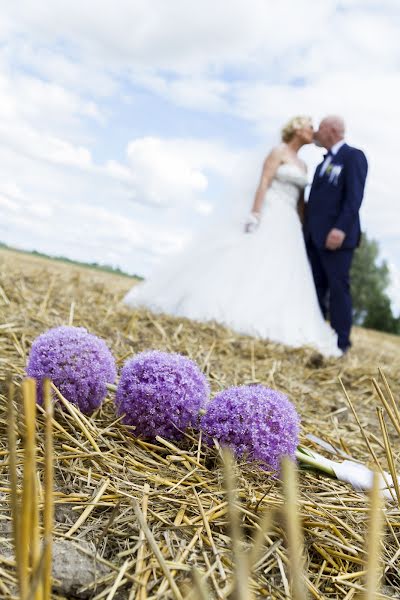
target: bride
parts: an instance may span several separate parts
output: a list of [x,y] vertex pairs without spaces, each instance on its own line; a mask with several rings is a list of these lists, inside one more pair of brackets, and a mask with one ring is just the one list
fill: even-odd
[[341,356],[336,336],[321,314],[304,243],[300,217],[307,177],[305,164],[298,157],[299,148],[313,141],[313,129],[310,117],[294,117],[282,130],[282,143],[271,151],[265,160],[252,209],[244,228],[227,227],[211,239],[200,241],[161,268],[148,280],[132,288],[123,300],[131,307],[146,307],[151,310],[202,321],[214,320],[224,324],[236,331],[295,347],[310,345],[326,356]]

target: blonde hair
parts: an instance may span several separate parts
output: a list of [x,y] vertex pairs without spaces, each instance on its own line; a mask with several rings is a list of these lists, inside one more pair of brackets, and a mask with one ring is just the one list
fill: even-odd
[[286,143],[292,140],[297,130],[311,124],[312,120],[310,116],[299,115],[301,116],[296,116],[289,120],[281,130],[281,137],[282,141]]

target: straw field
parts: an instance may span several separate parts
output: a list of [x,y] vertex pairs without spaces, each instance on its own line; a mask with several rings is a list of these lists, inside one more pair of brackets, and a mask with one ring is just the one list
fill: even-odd
[[[111,391],[101,408],[91,417],[82,417],[56,400],[53,425],[54,463],[53,598],[131,599],[208,598],[337,598],[349,600],[364,593],[373,543],[381,556],[378,597],[400,597],[400,515],[398,498],[384,504],[381,544],[378,528],[371,543],[368,497],[331,478],[302,470],[298,474],[298,496],[284,492],[279,481],[255,465],[235,464],[225,477],[219,448],[208,448],[194,432],[175,445],[161,439],[153,443],[137,439],[117,420]],[[354,348],[344,360],[323,360],[310,349],[296,350],[238,335],[216,324],[202,324],[125,308],[119,301],[133,283],[132,279],[1,250],[0,263],[0,598],[18,598],[18,570],[14,556],[8,431],[8,377],[15,381],[15,404],[17,412],[16,471],[22,477],[24,430],[21,421],[21,384],[32,339],[48,328],[63,324],[80,325],[105,339],[121,367],[126,358],[146,348],[180,352],[196,360],[209,379],[213,392],[231,385],[258,382],[285,392],[295,404],[302,418],[302,443],[324,453],[308,436],[313,434],[368,466],[379,463],[383,469],[398,468],[400,419],[395,402],[400,393],[400,338],[364,330],[354,330]],[[290,552],[290,528],[287,508],[296,505],[303,533],[305,592],[297,591],[293,579],[294,556]],[[36,489],[40,511],[44,503],[45,434],[43,410],[37,410],[37,462]],[[239,572],[246,573],[245,591],[233,583]],[[235,522],[241,539],[230,537]],[[26,597],[40,597],[28,591]]]

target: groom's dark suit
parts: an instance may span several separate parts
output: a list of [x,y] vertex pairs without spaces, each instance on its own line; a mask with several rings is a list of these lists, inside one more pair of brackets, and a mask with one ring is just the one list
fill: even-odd
[[[350,345],[350,333],[352,321],[352,308],[350,290],[350,269],[354,250],[359,243],[361,234],[359,212],[363,196],[368,167],[366,157],[361,150],[343,144],[335,155],[329,155],[328,164],[323,161],[316,169],[305,213],[304,232],[308,254],[312,269],[319,302],[324,318],[329,314],[331,324],[338,335],[338,346],[345,351]],[[328,250],[325,246],[327,236],[333,227],[345,232],[345,239],[340,249]]]

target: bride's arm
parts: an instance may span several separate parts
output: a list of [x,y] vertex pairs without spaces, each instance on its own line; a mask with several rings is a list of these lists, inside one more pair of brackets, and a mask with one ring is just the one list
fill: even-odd
[[252,209],[252,213],[260,213],[263,205],[265,194],[272,181],[273,178],[282,160],[282,151],[279,147],[273,149],[264,161],[264,163],[260,180],[255,196]]
[[260,219],[263,204],[266,192],[272,181],[277,170],[283,159],[283,152],[281,148],[277,147],[272,150],[265,160],[263,166],[261,177],[256,192],[249,219],[245,227],[245,232],[251,232],[257,225]]
[[300,196],[297,205],[297,210],[301,223],[304,224],[305,210],[305,200],[304,189],[300,194]]

